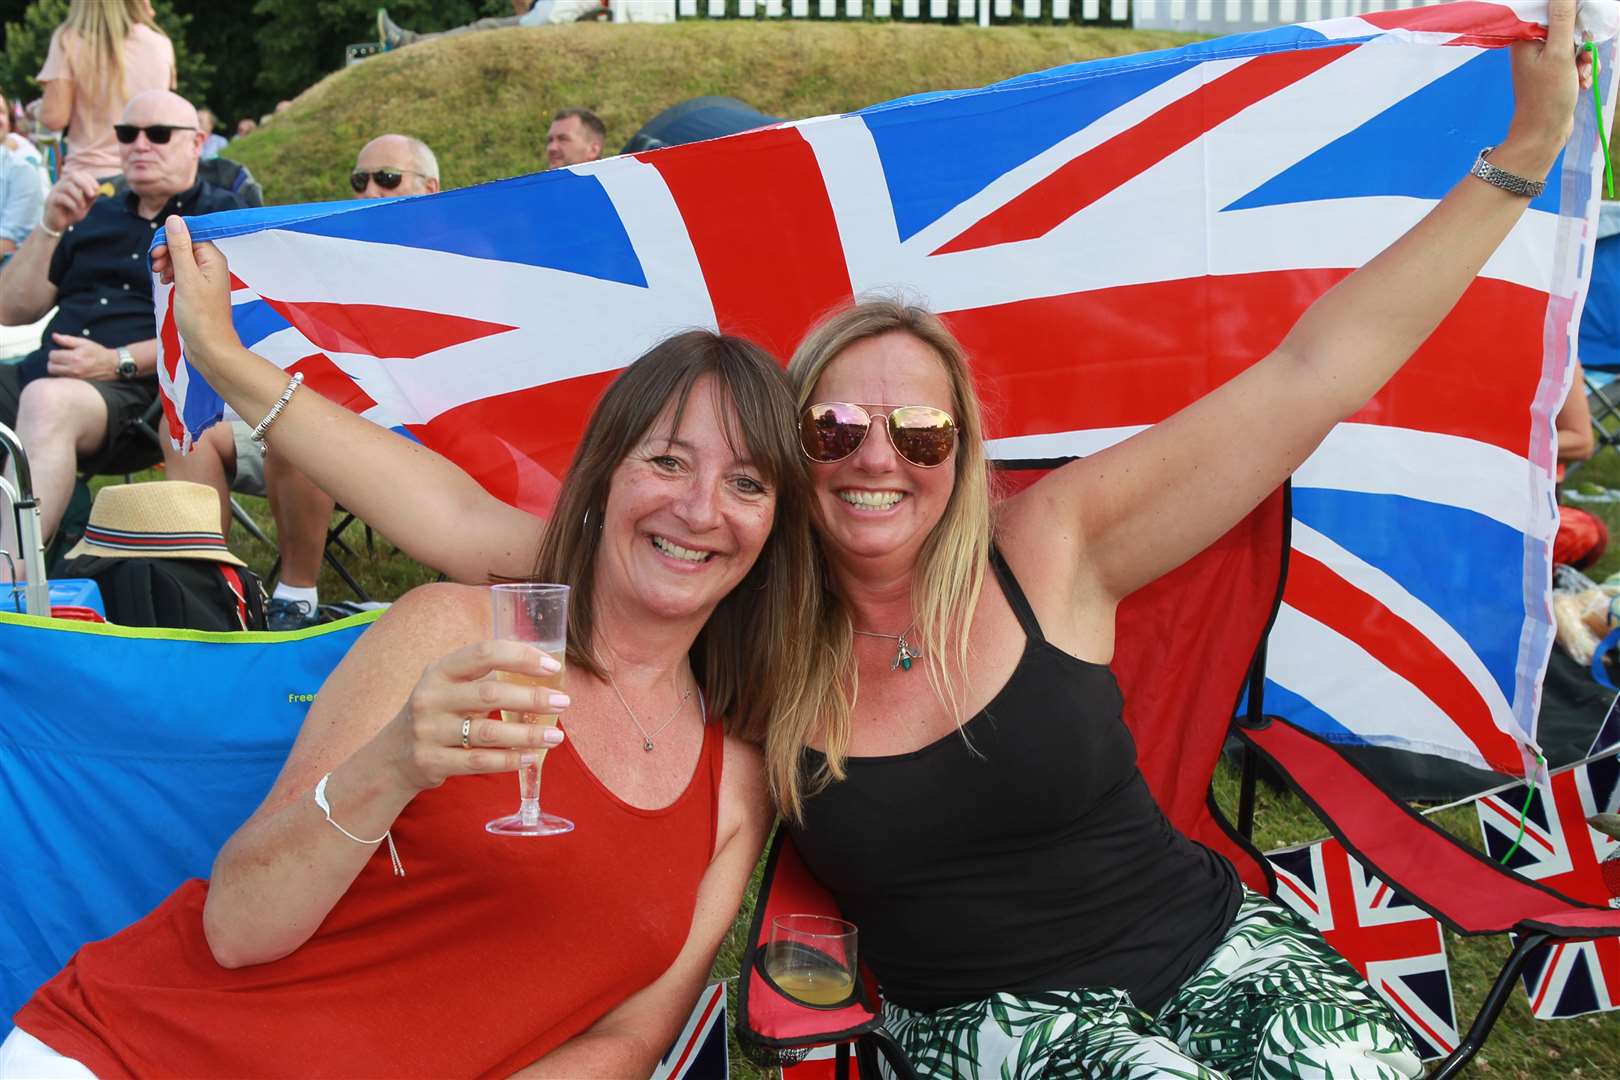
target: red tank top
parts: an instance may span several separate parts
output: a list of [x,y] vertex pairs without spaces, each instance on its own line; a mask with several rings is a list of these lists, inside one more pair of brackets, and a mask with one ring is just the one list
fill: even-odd
[[483,822],[514,810],[518,796],[515,774],[457,778],[412,800],[392,829],[409,876],[395,878],[383,844],[308,943],[279,961],[227,971],[213,960],[201,927],[207,882],[188,881],[153,912],[114,937],[87,945],[15,1015],[16,1025],[104,1079],[128,1076],[214,1077],[507,1076],[573,1037],[669,968],[689,934],[699,884],[715,847],[723,739],[719,723],[709,722],[693,779],[671,806],[649,812],[624,804],[592,775],[568,743],[550,752],[543,769],[543,806],[577,823],[572,834],[536,839],[494,837],[483,830]]

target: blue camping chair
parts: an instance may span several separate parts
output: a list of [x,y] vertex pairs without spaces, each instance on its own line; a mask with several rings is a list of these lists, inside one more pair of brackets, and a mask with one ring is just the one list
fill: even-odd
[[9,883],[0,893],[0,1038],[10,1029],[10,1015],[84,943],[114,934],[147,913],[187,878],[207,875],[217,849],[260,803],[277,775],[315,692],[376,613],[368,613],[299,633],[217,633],[121,627],[0,613],[0,653],[5,665],[0,728],[0,878]]
[[[0,613],[0,811],[0,972],[0,1039],[10,1031],[10,1016],[86,942],[110,936],[144,916],[185,880],[208,875],[217,850],[260,803],[278,774],[316,691],[379,611],[292,633],[223,633],[121,627]],[[653,1080],[718,1080],[727,1074],[725,987],[713,984],[702,995],[682,1032],[653,1074]]]

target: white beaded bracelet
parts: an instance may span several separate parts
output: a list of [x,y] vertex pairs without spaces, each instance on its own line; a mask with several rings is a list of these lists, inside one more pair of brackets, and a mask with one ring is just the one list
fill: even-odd
[[315,787],[313,795],[315,803],[325,816],[326,821],[346,837],[360,845],[373,846],[387,840],[394,875],[402,877],[406,874],[389,830],[375,840],[366,840],[351,833],[333,819],[330,806],[325,793],[325,789],[330,777],[329,773],[322,777]]
[[264,435],[279,416],[305,378],[301,371],[293,375],[286,388],[261,421],[255,426],[250,435],[251,440],[263,451],[264,447]]

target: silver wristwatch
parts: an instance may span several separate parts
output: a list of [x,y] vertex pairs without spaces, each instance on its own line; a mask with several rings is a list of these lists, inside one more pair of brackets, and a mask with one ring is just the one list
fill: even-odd
[[138,375],[138,367],[128,347],[119,346],[115,351],[118,359],[117,366],[117,374],[120,380],[132,380]]
[[1486,155],[1496,147],[1488,146],[1481,150],[1470,172],[1471,175],[1510,193],[1534,199],[1542,194],[1546,186],[1546,180],[1531,180],[1499,168],[1488,161]]

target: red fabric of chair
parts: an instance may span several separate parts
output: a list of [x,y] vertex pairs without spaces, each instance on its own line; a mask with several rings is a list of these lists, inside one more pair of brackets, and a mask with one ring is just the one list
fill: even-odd
[[1469,935],[1540,930],[1565,939],[1620,935],[1620,911],[1578,901],[1509,871],[1468,847],[1384,792],[1373,780],[1326,742],[1274,716],[1263,728],[1239,730],[1241,737],[1279,768],[1353,856],[1454,931]]
[[782,914],[840,915],[839,909],[825,889],[810,875],[784,829],[778,830],[771,846],[750,931],[750,947],[739,979],[738,1036],[745,1049],[768,1051],[806,1048],[851,1040],[875,1028],[880,1022],[877,986],[863,964],[857,1001],[841,1006],[818,1007],[804,1004],[780,992],[763,969],[763,960],[770,935],[771,919]]

